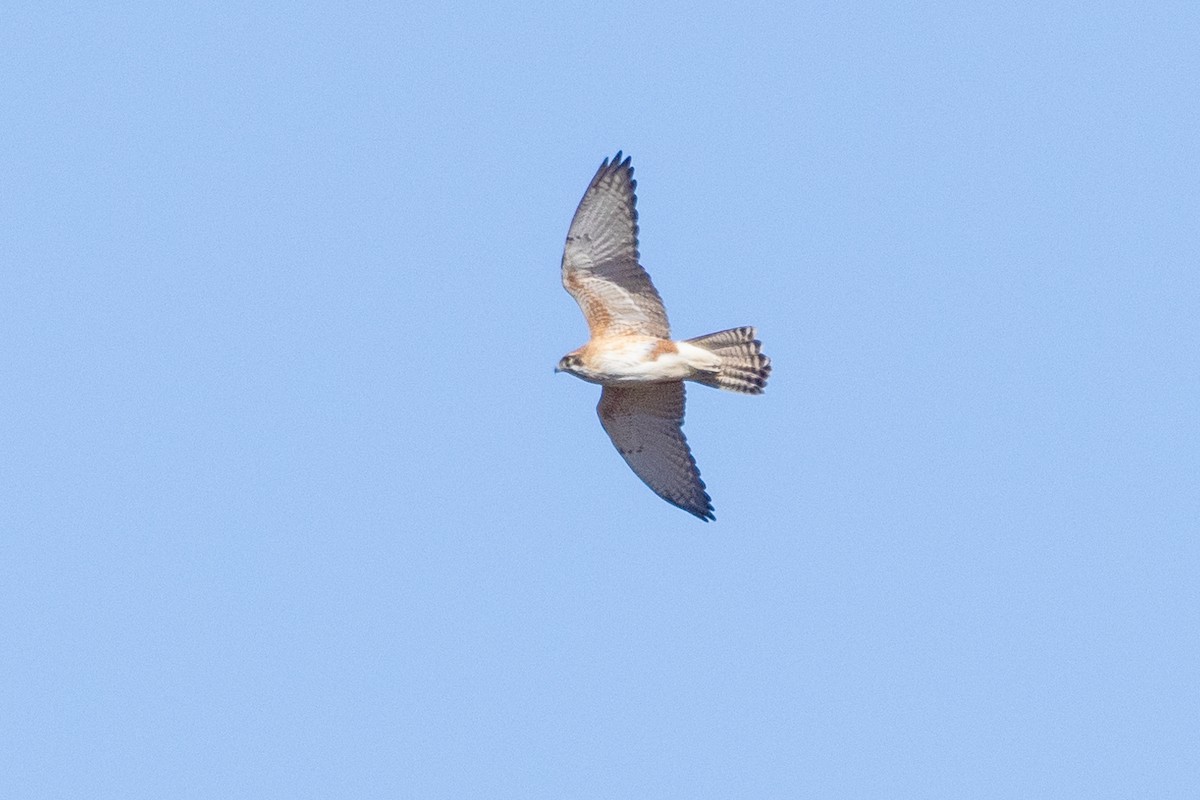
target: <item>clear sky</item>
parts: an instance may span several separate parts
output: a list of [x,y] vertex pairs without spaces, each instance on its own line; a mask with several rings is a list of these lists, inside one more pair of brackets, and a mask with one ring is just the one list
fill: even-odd
[[[1200,796],[1200,355],[1200,14],[1195,3],[835,3],[136,4],[5,3],[0,16],[0,796],[7,798],[1191,798]],[[595,418],[598,388],[551,370],[587,336],[581,315],[558,281],[569,218],[596,166],[619,148],[634,156],[644,257],[681,338],[753,323],[776,367],[762,398],[691,387],[686,429],[718,515],[707,525],[657,499],[623,464]]]

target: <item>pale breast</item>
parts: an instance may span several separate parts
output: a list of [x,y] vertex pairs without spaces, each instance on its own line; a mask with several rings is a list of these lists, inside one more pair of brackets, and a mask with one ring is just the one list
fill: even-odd
[[585,364],[598,378],[611,383],[640,383],[660,381],[681,380],[692,374],[692,369],[671,342],[654,337],[636,336],[620,336],[594,340],[585,347],[582,356]]

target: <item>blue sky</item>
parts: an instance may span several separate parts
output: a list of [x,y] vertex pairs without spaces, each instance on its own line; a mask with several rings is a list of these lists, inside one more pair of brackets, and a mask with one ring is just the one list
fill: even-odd
[[[836,4],[802,4],[161,5],[7,4],[0,14],[0,410],[0,796],[17,798],[592,797],[1194,797],[1200,787],[1200,595],[1198,585],[1200,146],[1200,16],[1192,3]],[[626,468],[595,419],[597,388],[551,370],[587,333],[557,274],[567,223],[595,167],[619,148],[634,156],[644,256],[680,337],[753,323],[776,367],[763,398],[691,388],[686,431],[717,509],[709,526],[658,500]]]

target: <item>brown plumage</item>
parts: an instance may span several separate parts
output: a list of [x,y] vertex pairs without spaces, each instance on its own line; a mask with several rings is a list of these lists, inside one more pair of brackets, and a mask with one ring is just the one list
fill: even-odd
[[602,162],[579,205],[568,232],[562,263],[562,285],[578,303],[589,325],[590,341],[561,359],[557,368],[604,387],[597,411],[604,429],[632,470],[661,498],[706,521],[715,519],[712,505],[682,430],[685,394],[683,381],[690,380],[720,389],[749,394],[762,394],[772,367],[751,327],[740,327],[681,341],[672,340],[664,303],[639,260],[635,183],[629,159],[618,153],[615,159]]

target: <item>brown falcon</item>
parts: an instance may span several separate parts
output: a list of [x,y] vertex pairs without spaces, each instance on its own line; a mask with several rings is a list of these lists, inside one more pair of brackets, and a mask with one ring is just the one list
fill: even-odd
[[606,158],[593,178],[576,211],[568,233],[562,264],[563,285],[581,307],[589,327],[590,341],[562,358],[556,369],[604,386],[597,410],[604,429],[632,470],[661,498],[706,521],[715,519],[714,509],[682,431],[685,400],[684,380],[746,394],[762,394],[771,368],[769,357],[763,355],[753,327],[740,327],[685,340],[672,340],[664,304],[639,260],[635,183],[630,160],[619,152],[611,162]]

